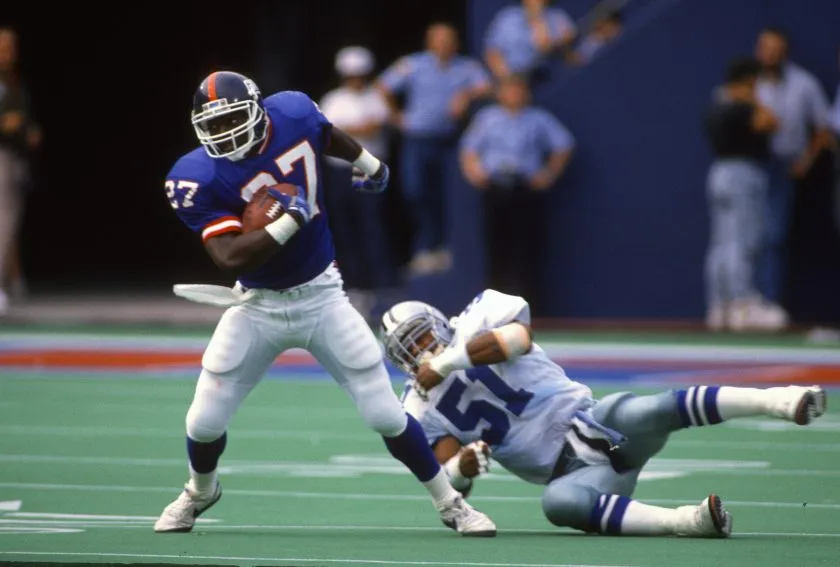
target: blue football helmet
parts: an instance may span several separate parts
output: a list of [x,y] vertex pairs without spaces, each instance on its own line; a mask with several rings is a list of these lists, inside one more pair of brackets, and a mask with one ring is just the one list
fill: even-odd
[[268,121],[262,96],[258,87],[252,80],[238,73],[227,71],[213,72],[202,81],[194,96],[191,121],[199,141],[204,147],[209,156],[216,158],[227,158],[235,161],[245,158],[253,148],[263,141],[266,135]]

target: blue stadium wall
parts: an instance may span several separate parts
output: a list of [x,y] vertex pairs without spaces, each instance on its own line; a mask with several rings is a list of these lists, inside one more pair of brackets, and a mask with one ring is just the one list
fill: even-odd
[[[630,0],[625,34],[587,67],[573,70],[553,67],[551,81],[535,92],[535,101],[554,112],[574,133],[580,146],[568,171],[553,193],[550,238],[545,247],[545,276],[546,310],[538,316],[589,319],[701,319],[704,313],[703,266],[709,226],[703,184],[711,159],[699,118],[732,55],[752,53],[758,31],[766,24],[781,25],[791,33],[793,58],[815,72],[831,99],[838,85],[837,49],[840,42],[840,1],[828,0]],[[798,320],[840,322],[840,238],[832,225],[829,183],[826,178],[798,198],[787,303]],[[453,312],[485,285],[479,198],[455,171],[457,183],[448,193],[449,227],[457,269],[446,275],[416,280],[412,292]],[[496,11],[516,0],[471,0],[466,51],[479,56],[485,30]],[[559,1],[577,20],[594,4],[590,0]],[[830,165],[826,159],[820,172],[830,176]]]

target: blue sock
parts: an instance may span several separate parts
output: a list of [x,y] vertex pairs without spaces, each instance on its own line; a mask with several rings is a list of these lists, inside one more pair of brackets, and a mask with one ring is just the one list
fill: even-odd
[[700,426],[717,424],[723,421],[718,410],[717,397],[719,386],[694,386],[684,390],[677,390],[675,394],[677,403],[677,408],[683,427]]
[[210,442],[199,442],[194,440],[187,436],[187,450],[191,466],[194,471],[201,474],[213,472],[217,467],[218,461],[225,448],[227,436],[226,431],[222,436],[215,440]]
[[413,416],[407,414],[408,420],[406,428],[401,434],[395,437],[383,437],[386,446],[392,456],[406,465],[419,481],[426,482],[434,478],[440,470],[440,466],[436,459],[425,434],[421,426]]
[[623,496],[602,494],[595,503],[590,515],[590,531],[603,534],[618,535],[621,533],[621,525],[623,518],[628,506],[632,501],[630,498]]

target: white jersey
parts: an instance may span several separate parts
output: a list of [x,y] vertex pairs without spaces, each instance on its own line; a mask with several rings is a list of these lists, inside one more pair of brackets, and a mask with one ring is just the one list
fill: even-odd
[[[403,397],[403,405],[422,425],[431,443],[451,434],[464,444],[483,439],[493,449],[493,458],[512,473],[529,482],[543,484],[548,481],[560,452],[574,412],[593,395],[587,386],[569,379],[562,368],[554,363],[538,345],[534,344],[530,352],[512,361],[453,372],[428,393],[428,402],[423,401],[413,389],[407,389]],[[455,328],[454,343],[465,342],[484,332],[515,321],[530,323],[529,306],[523,298],[488,289],[477,296],[453,322]]]

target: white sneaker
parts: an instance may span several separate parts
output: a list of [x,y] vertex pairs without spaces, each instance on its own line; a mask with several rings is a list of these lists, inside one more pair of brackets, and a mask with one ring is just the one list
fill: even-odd
[[725,330],[727,326],[727,310],[725,306],[721,304],[717,304],[710,307],[707,312],[706,317],[706,328],[716,332]]
[[807,425],[817,417],[821,416],[825,413],[827,405],[827,396],[825,390],[819,386],[804,387],[791,385],[784,387],[773,387],[766,390],[771,397],[768,412],[770,416],[792,421],[798,425]]
[[211,495],[206,496],[193,492],[189,487],[189,482],[185,486],[184,491],[171,503],[165,508],[154,526],[154,531],[158,533],[177,532],[190,532],[199,516],[215,504],[222,496],[221,484],[217,482],[215,490]]
[[763,300],[759,300],[751,305],[748,310],[745,323],[749,330],[764,331],[780,331],[785,329],[789,323],[789,316],[785,310],[780,306],[776,304],[767,302]]
[[749,330],[750,322],[750,318],[755,308],[755,304],[750,300],[736,300],[731,305],[729,310],[726,315],[726,323],[727,327],[734,332],[743,332]]
[[725,538],[730,536],[732,529],[732,515],[726,511],[720,498],[712,493],[697,506],[683,506],[676,508],[679,515],[678,526],[675,532],[677,536],[708,538]]
[[443,523],[448,527],[456,531],[465,536],[478,537],[494,537],[496,534],[496,526],[488,516],[469,505],[460,494],[451,503],[439,509],[440,517]]

